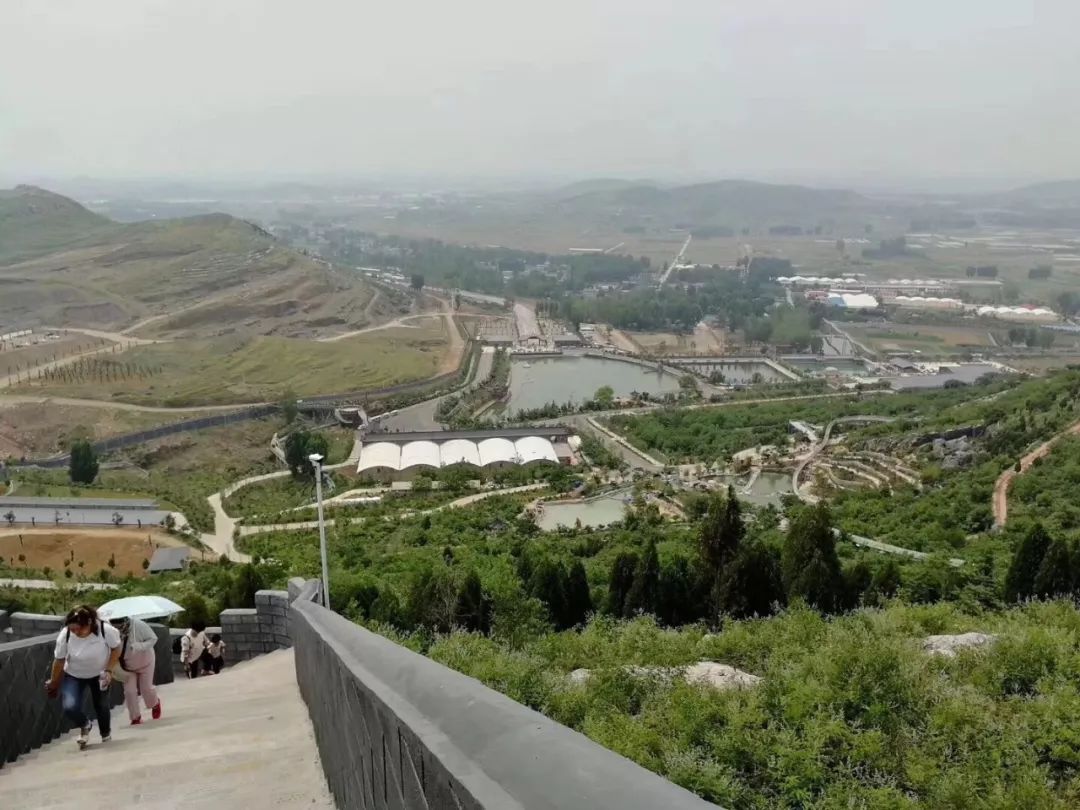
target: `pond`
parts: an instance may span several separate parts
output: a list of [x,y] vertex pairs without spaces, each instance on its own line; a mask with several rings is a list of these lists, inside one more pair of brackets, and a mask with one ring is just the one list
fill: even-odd
[[707,378],[714,372],[720,372],[724,382],[731,385],[748,385],[760,383],[771,384],[787,382],[794,380],[794,375],[786,376],[768,363],[752,360],[737,359],[721,360],[704,358],[700,360],[679,362],[679,367],[694,371]]
[[864,360],[858,359],[833,357],[805,358],[784,358],[782,362],[787,366],[810,376],[818,376],[827,373],[838,373],[848,376],[857,377],[872,376]]
[[771,503],[779,507],[781,496],[791,493],[791,476],[787,473],[763,471],[755,480],[749,492],[744,491],[749,479],[749,475],[724,475],[718,477],[726,487],[729,483],[735,487],[736,494],[740,499],[758,506],[764,506]]
[[627,396],[636,391],[654,395],[679,392],[678,375],[657,371],[638,364],[622,360],[585,356],[565,356],[563,357],[527,359],[516,358],[512,364],[509,383],[510,395],[506,410],[511,413],[541,407],[551,402],[562,404],[569,401],[579,403],[591,399],[599,388],[606,385],[612,388],[616,396]]
[[573,528],[579,520],[582,527],[597,527],[606,526],[622,520],[627,510],[627,505],[624,498],[629,496],[625,493],[614,493],[576,502],[553,502],[545,503],[537,518],[537,524],[542,530],[552,531],[562,526]]

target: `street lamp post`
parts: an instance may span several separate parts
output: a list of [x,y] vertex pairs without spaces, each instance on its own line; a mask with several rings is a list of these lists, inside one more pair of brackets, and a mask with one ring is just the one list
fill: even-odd
[[316,453],[309,456],[309,460],[313,466],[315,474],[317,497],[317,507],[320,542],[320,548],[322,579],[322,599],[324,607],[330,608],[326,536],[323,505],[322,488],[321,484],[322,476],[322,455]]

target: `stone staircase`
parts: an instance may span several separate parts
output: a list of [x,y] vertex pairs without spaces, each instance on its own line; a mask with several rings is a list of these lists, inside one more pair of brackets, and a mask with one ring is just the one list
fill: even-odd
[[333,808],[315,743],[309,713],[298,692],[293,650],[280,650],[226,669],[222,674],[163,686],[159,689],[165,713],[160,721],[152,721],[145,711],[143,726],[130,726],[123,707],[113,709],[113,740],[103,746],[95,731],[89,748],[78,751],[74,731],[0,769],[0,808],[78,808],[82,810],[193,808]]

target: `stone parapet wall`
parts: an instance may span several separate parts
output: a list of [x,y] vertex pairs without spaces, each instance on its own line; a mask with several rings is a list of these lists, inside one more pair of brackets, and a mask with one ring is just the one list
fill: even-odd
[[339,809],[382,808],[389,810],[554,810],[558,808],[588,808],[594,810],[702,810],[715,806],[474,680],[366,630],[312,602],[297,597],[291,611],[298,685],[310,713],[325,774]]
[[256,607],[252,609],[232,609],[221,612],[221,633],[226,646],[226,654],[230,663],[247,660],[259,655],[292,646],[289,629],[290,600],[288,591],[260,590],[255,595]]
[[[38,632],[35,637],[7,641],[13,634],[3,633],[0,637],[6,643],[0,643],[0,767],[45,744],[71,729],[62,713],[59,699],[49,699],[43,689],[54,658],[56,638],[62,626],[63,617],[16,613],[10,616],[12,630],[28,631],[32,628],[48,628],[44,633]],[[155,682],[161,684],[172,682],[171,649],[168,628],[152,624],[157,634]],[[111,704],[118,707],[123,701],[123,687],[117,682],[110,691]]]

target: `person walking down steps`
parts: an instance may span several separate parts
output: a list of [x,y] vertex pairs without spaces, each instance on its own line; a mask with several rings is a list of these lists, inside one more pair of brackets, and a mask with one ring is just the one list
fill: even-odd
[[113,622],[120,631],[122,642],[120,666],[125,675],[124,684],[125,705],[129,714],[131,725],[140,725],[142,720],[139,704],[140,694],[145,707],[151,710],[151,715],[154,720],[160,719],[162,707],[153,682],[156,662],[155,646],[157,642],[157,635],[151,627],[139,619],[118,619]]
[[64,714],[80,732],[77,742],[81,749],[88,744],[93,724],[83,710],[84,692],[89,691],[98,724],[102,742],[111,740],[111,723],[108,690],[112,682],[112,670],[119,660],[121,652],[121,636],[115,627],[99,619],[94,607],[84,605],[69,612],[57,639],[50,678],[46,685],[47,693],[52,697],[60,695]]

